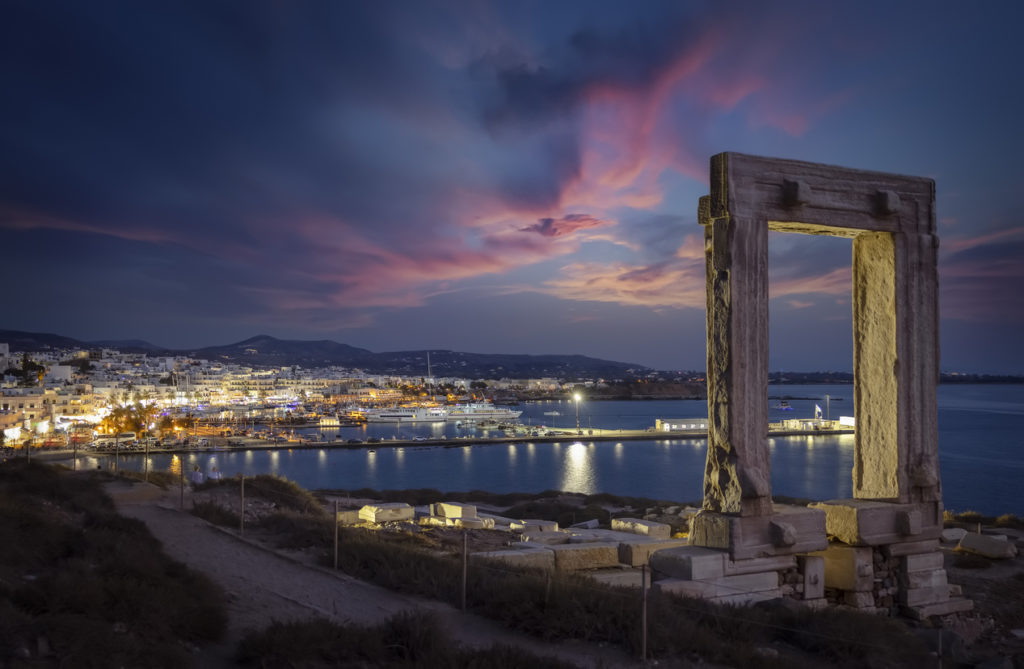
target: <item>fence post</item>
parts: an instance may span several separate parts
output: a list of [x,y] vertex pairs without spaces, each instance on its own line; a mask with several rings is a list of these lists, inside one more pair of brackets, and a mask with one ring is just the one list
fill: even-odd
[[184,460],[182,457],[180,464],[180,499],[179,508],[183,511],[184,503]]
[[339,503],[338,499],[335,499],[334,504],[334,569],[337,570],[338,566],[339,530],[339,521],[338,517],[339,511]]
[[463,530],[463,548],[462,577],[461,600],[461,610],[466,612],[467,606],[467,585],[468,563],[468,530]]
[[144,475],[144,480],[148,483],[149,461],[149,442],[147,437],[145,445]]
[[641,565],[641,572],[642,609],[641,614],[641,661],[646,664],[647,654],[647,570],[647,565]]
[[241,477],[240,496],[241,496],[240,503],[240,536],[244,536],[245,491],[244,488],[245,478],[244,473]]

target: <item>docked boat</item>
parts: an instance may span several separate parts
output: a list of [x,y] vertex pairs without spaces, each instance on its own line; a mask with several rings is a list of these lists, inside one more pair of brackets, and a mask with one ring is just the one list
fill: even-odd
[[448,410],[443,407],[415,407],[409,408],[397,407],[392,408],[368,410],[364,412],[367,422],[398,422],[402,423],[417,422],[444,422],[448,417]]
[[521,415],[522,411],[510,409],[506,407],[497,407],[490,402],[461,403],[449,408],[447,414],[447,420],[452,421],[479,420],[493,420],[498,421],[515,420]]

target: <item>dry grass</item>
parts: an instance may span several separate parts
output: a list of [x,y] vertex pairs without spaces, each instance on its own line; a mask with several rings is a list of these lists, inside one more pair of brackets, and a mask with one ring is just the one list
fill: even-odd
[[221,591],[209,579],[168,558],[142,522],[119,516],[100,485],[107,477],[93,472],[72,475],[41,464],[7,463],[0,466],[0,536],[19,538],[6,543],[0,557],[0,662],[8,667],[16,655],[29,655],[31,663],[16,666],[58,666],[91,667],[130,666],[191,666],[192,660],[181,642],[200,643],[219,639],[227,624]]
[[519,669],[526,666],[535,669],[567,669],[575,665],[533,655],[517,649],[501,646],[484,649],[465,649],[452,643],[434,618],[425,613],[399,615],[375,627],[342,626],[322,619],[291,623],[276,623],[265,630],[250,634],[240,643],[237,659],[241,666],[258,667],[433,667],[451,669]]

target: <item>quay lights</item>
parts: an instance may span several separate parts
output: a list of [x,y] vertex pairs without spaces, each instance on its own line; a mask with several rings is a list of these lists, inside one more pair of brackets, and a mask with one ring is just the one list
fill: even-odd
[[576,423],[577,435],[582,434],[580,429],[579,414],[579,403],[581,399],[581,395],[579,393],[575,393],[573,397],[575,402],[576,412]]

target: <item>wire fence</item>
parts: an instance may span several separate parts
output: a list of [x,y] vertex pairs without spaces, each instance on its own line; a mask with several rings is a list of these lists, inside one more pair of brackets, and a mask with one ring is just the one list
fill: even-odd
[[[640,587],[607,585],[584,575],[526,569],[486,559],[474,559],[469,549],[470,530],[462,530],[461,549],[445,558],[452,568],[450,572],[451,583],[441,588],[440,597],[458,605],[464,611],[478,611],[487,615],[483,601],[490,590],[481,586],[489,580],[519,581],[531,578],[534,587],[543,589],[544,595],[540,603],[545,609],[551,606],[553,596],[565,601],[567,608],[588,603],[620,609],[619,619],[624,621],[621,631],[639,640],[635,643],[640,660],[647,661],[652,647],[649,642],[651,625],[664,628],[665,618],[684,614],[699,626],[726,625],[738,629],[753,627],[826,643],[840,644],[884,654],[892,651],[889,645],[856,635],[855,630],[846,636],[814,630],[807,627],[781,624],[766,619],[766,615],[748,608],[716,605],[700,599],[663,592],[652,583],[653,574],[647,565],[641,566]],[[271,476],[249,477],[240,475],[220,482],[220,486],[238,482],[239,506],[238,533],[244,537],[246,529],[246,496],[278,500],[280,506],[302,509],[309,505],[309,493],[299,495],[289,492],[285,485],[266,485]],[[382,550],[386,548],[379,534],[367,529],[347,528],[342,532],[339,520],[340,499],[333,500],[333,536],[324,541],[332,546],[331,564],[334,570],[346,570],[349,566],[340,559],[346,536],[358,537],[357,542],[376,541]],[[747,590],[716,582],[716,589],[740,595],[747,594]],[[185,478],[183,467],[179,477],[183,492]],[[625,639],[601,639],[621,644]]]

